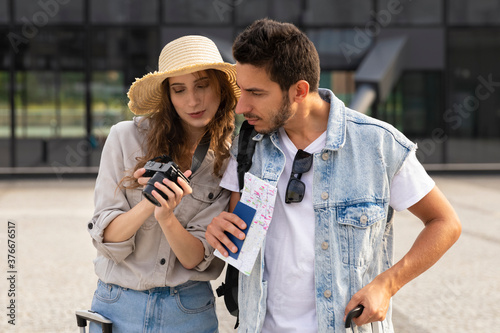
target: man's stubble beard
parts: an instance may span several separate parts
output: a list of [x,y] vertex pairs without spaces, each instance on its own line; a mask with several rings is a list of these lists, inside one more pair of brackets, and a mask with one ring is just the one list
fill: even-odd
[[287,94],[285,93],[283,97],[282,102],[278,111],[274,113],[270,119],[270,127],[267,129],[258,130],[258,133],[265,134],[269,134],[276,131],[281,127],[283,127],[286,123],[292,116],[292,112],[290,108],[290,102]]

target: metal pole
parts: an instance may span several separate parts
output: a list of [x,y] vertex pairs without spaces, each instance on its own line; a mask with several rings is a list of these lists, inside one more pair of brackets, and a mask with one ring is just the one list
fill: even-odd
[[[92,43],[91,39],[90,22],[90,0],[84,1],[85,11],[85,32],[86,36],[85,43],[86,45],[85,50],[85,103],[86,107],[85,118],[86,134],[87,144],[90,146],[92,130],[92,111],[91,80],[91,72],[92,64],[91,66],[92,58],[91,60],[92,54],[91,49]],[[92,155],[90,150],[86,157],[86,166],[91,166],[91,160]]]
[[[16,115],[15,100],[14,96],[15,92],[15,81],[16,77],[15,64],[15,51],[12,46],[10,49],[10,68],[9,87],[10,113],[10,127],[11,131],[10,136],[10,166],[15,168],[16,164]],[[11,32],[15,30],[15,19],[14,0],[9,1],[10,28]]]

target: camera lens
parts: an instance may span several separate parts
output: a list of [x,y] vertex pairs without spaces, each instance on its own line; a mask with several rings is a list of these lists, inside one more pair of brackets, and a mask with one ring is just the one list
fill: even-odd
[[152,195],[152,191],[155,190],[166,200],[168,200],[168,196],[154,186],[155,182],[159,182],[162,183],[165,178],[164,174],[160,172],[156,172],[150,179],[147,184],[142,193],[150,202],[159,207],[161,206],[161,205],[156,198]]

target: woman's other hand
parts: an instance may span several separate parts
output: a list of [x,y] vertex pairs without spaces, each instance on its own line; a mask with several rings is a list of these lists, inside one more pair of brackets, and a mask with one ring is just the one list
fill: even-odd
[[142,176],[146,171],[146,169],[144,168],[139,168],[134,172],[133,176],[137,179],[139,184],[144,186],[147,185],[148,180],[149,182],[150,177],[142,177]]

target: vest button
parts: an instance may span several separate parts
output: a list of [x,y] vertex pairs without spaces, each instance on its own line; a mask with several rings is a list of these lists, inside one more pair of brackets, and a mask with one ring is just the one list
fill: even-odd
[[323,250],[327,250],[329,246],[328,241],[327,243],[326,241],[322,243],[321,247]]
[[368,220],[368,217],[366,215],[362,215],[360,218],[360,222],[363,224],[366,224]]
[[208,196],[208,197],[210,200],[213,199],[214,195],[213,193],[209,193]]
[[321,195],[321,198],[324,200],[328,199],[329,196],[327,192],[323,192]]
[[324,290],[324,297],[326,298],[330,298],[331,296],[331,292],[330,290],[326,290],[325,292]]
[[160,264],[163,265],[167,262],[166,261],[163,257],[160,261]]
[[327,161],[329,157],[329,153],[328,152],[324,152],[321,156],[324,161]]

